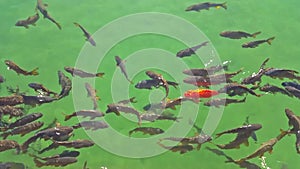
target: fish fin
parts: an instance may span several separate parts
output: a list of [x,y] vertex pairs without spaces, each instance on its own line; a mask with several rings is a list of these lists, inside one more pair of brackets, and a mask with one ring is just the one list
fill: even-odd
[[176,107],[174,106],[169,107],[173,110],[176,110]]
[[201,148],[201,145],[203,144],[198,144],[197,149],[198,150],[202,149]]
[[256,38],[257,35],[262,33],[261,32],[261,31],[257,32],[256,32],[251,35],[253,38]]
[[234,148],[239,149],[240,149],[240,145],[239,145]]
[[42,4],[46,7],[50,6],[46,3]]
[[36,24],[34,23],[30,25],[36,26]]
[[275,38],[276,37],[274,37],[270,37],[272,38],[267,39],[267,42],[270,46],[272,42]]
[[62,28],[60,24],[56,22],[55,21],[56,26],[61,30],[62,30]]
[[28,29],[29,29],[29,26],[28,25],[24,25],[25,28]]
[[134,131],[135,130],[131,130],[130,132],[129,130],[129,137],[131,137],[131,136]]
[[74,25],[78,27],[80,27],[80,24],[79,24],[75,22],[73,22]]
[[244,143],[244,145],[248,147],[249,145],[249,141],[247,139]]
[[223,133],[219,133],[218,135],[217,133],[215,139],[219,138],[222,134]]
[[2,138],[3,136],[3,140],[4,140],[11,134],[9,133],[4,133],[0,135]]
[[222,7],[227,10],[227,6],[226,3],[228,2],[225,2],[221,4],[221,8]]
[[98,73],[97,72],[96,77],[104,77],[102,76],[106,73]]
[[65,117],[64,121],[67,121],[73,117],[73,114],[67,115],[63,113],[61,114],[65,115]]
[[43,163],[36,158],[34,158],[34,161],[37,167],[39,167],[39,168],[44,166],[44,163]]
[[29,72],[28,74],[30,75],[34,75],[35,76],[40,74],[36,71],[40,68],[35,68],[35,69]]
[[240,159],[238,160],[234,160],[234,163],[239,164],[243,163],[245,160],[246,159]]

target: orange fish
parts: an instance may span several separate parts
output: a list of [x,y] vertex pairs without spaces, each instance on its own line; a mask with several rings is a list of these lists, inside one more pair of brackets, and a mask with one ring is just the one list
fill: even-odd
[[188,98],[209,98],[215,95],[218,95],[219,93],[217,91],[208,89],[197,89],[195,90],[189,90],[184,93],[184,96]]

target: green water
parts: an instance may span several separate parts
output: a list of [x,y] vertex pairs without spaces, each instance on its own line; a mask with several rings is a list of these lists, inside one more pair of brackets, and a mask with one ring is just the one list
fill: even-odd
[[[27,29],[13,26],[18,19],[24,19],[34,14],[35,1],[10,1],[0,0],[0,7],[0,38],[0,57],[1,61],[0,72],[6,79],[5,83],[1,85],[1,96],[7,95],[6,86],[19,86],[22,91],[28,91],[28,94],[34,94],[26,85],[31,82],[41,82],[54,91],[60,91],[56,72],[66,66],[74,66],[85,41],[79,29],[71,23],[75,21],[83,25],[89,32],[93,33],[110,22],[120,17],[141,12],[159,12],[171,14],[183,18],[197,26],[209,39],[217,51],[222,61],[231,60],[230,71],[234,71],[243,67],[245,73],[236,77],[236,81],[256,71],[265,58],[270,57],[269,66],[299,70],[297,62],[300,49],[297,44],[300,33],[300,14],[298,10],[299,1],[291,0],[284,2],[277,0],[268,1],[254,0],[248,1],[228,0],[228,9],[213,9],[201,12],[185,12],[184,8],[199,1],[161,0],[143,1],[127,0],[123,1],[119,0],[112,1],[104,0],[87,0],[47,1],[49,13],[62,25],[63,29],[59,31],[56,26],[47,20],[41,18],[38,22],[36,27],[31,26]],[[265,95],[260,98],[248,96],[246,103],[226,107],[221,120],[215,132],[219,132],[239,126],[244,122],[246,117],[250,116],[250,122],[263,124],[263,128],[257,132],[258,144],[251,140],[249,147],[242,145],[240,149],[227,150],[223,152],[234,159],[238,159],[251,153],[262,143],[278,135],[280,128],[287,129],[288,125],[284,112],[285,107],[289,107],[296,113],[300,112],[299,99],[279,95]],[[139,169],[162,168],[166,169],[181,168],[191,169],[198,168],[218,168],[227,169],[240,168],[236,165],[231,163],[225,163],[226,159],[209,151],[204,147],[217,148],[213,145],[208,143],[203,145],[201,151],[194,151],[181,155],[177,153],[168,152],[149,158],[135,159],[118,156],[97,146],[80,150],[80,155],[77,163],[62,168],[82,168],[84,161],[88,161],[88,167],[92,169],[105,166],[109,169]],[[96,88],[101,99],[99,102],[100,110],[105,111],[106,105],[112,102],[110,85],[113,72],[123,80],[118,85],[126,84],[124,88],[114,92],[121,93],[125,90],[129,90],[129,95],[137,97],[138,103],[133,105],[140,110],[147,102],[149,91],[137,90],[131,85],[128,89],[128,84],[115,66],[114,55],[120,55],[123,59],[141,49],[156,48],[164,49],[174,54],[181,49],[185,49],[185,45],[173,39],[158,35],[139,35],[122,41],[108,52],[98,70],[106,73],[104,79],[96,79]],[[275,146],[272,154],[265,153],[267,163],[270,168],[283,168],[296,169],[300,164],[295,148],[295,136],[287,136]],[[43,112],[44,116],[42,119],[47,125],[56,117],[62,125],[71,125],[79,122],[76,118],[64,123],[62,112],[69,113],[75,111],[71,93],[69,96],[59,101],[32,108],[28,112]],[[219,37],[219,33],[225,30],[243,30],[251,32],[260,31],[264,32],[256,38],[261,39],[275,36],[276,38],[271,46],[264,44],[254,49],[241,49],[241,44],[253,39],[232,40]],[[105,119],[114,129],[125,135],[137,125],[123,118],[108,114]],[[7,70],[4,63],[6,59],[12,60],[27,70],[39,67],[40,76],[32,77],[18,76],[15,72]],[[28,154],[15,155],[13,150],[0,153],[0,161],[25,162],[29,168],[36,168],[32,159]],[[201,104],[199,113],[196,122],[200,126],[204,124],[207,115],[208,109]],[[164,121],[145,125],[168,129],[173,123]],[[192,67],[201,66],[196,58],[183,58],[185,62]],[[80,129],[75,131],[75,135],[72,139],[88,138],[84,130]],[[234,136],[225,136],[213,142],[222,144],[232,140]],[[263,77],[263,83],[270,83],[280,85],[281,81]],[[22,138],[15,136],[9,138],[21,143],[32,134],[28,134]],[[134,77],[134,82],[145,79],[144,70]],[[50,143],[41,141],[33,145],[34,149],[46,146]],[[42,155],[47,156],[59,153],[65,148],[59,148]],[[174,98],[180,95],[179,91],[171,89],[169,97]],[[96,39],[98,47],[110,39]],[[260,160],[256,158],[249,161],[260,166]],[[189,132],[187,136],[193,136],[194,129]],[[108,136],[101,139],[110,139]],[[142,137],[138,133],[136,137]],[[141,148],[147,149],[147,145]]]

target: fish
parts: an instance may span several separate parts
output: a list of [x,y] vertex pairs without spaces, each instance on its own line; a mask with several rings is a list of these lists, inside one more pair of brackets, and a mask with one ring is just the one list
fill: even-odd
[[300,72],[293,70],[283,69],[273,68],[269,68],[265,71],[264,75],[268,76],[275,79],[277,78],[281,80],[283,80],[283,78],[287,78],[292,80],[296,80],[300,81],[300,76],[295,75],[299,73]]
[[204,42],[196,46],[189,48],[181,50],[178,52],[177,52],[176,56],[180,58],[182,58],[190,56],[197,53],[194,53],[200,48],[207,45],[209,42],[207,41],[205,42]]
[[86,41],[88,41],[92,46],[96,46],[96,42],[95,41],[90,34],[90,32],[89,34],[85,28],[84,28],[79,24],[75,22],[74,21],[74,25],[80,28],[83,32],[85,37],[86,37]]
[[296,137],[296,141],[295,145],[297,153],[300,154],[300,130],[299,130],[295,133]]
[[[10,106],[8,105],[4,106],[0,106],[0,117],[2,117],[4,115],[9,115],[10,120],[13,117],[20,117],[24,115],[24,113],[23,108]],[[0,102],[1,104],[1,100]]]
[[81,154],[80,153],[79,151],[73,151],[65,150],[61,153],[53,156],[47,157],[40,157],[36,155],[30,154],[28,155],[34,158],[40,159],[45,161],[51,159],[65,157],[77,157]]
[[1,161],[0,166],[0,168],[3,169],[27,169],[27,165],[26,167],[25,164],[21,163],[13,162],[8,162],[2,163]]
[[85,83],[85,87],[87,91],[87,96],[91,98],[93,102],[94,107],[93,108],[95,111],[98,107],[98,105],[97,101],[101,99],[96,95],[96,91],[97,92],[89,83]]
[[182,102],[187,101],[191,101],[197,104],[200,102],[199,100],[195,99],[193,99],[185,97],[178,97],[180,98],[170,99],[165,100],[167,101],[162,101],[162,108],[166,109],[169,108],[173,109],[173,110],[177,109],[174,107],[177,105],[181,105]]
[[4,82],[5,82],[5,78],[1,75],[0,76],[0,84]]
[[213,99],[209,101],[204,103],[205,106],[215,106],[213,107],[219,108],[221,106],[227,106],[228,104],[237,103],[244,103],[246,101],[246,97],[243,97],[245,98],[240,100],[236,99],[223,98],[219,98]]
[[71,80],[60,71],[58,71],[59,83],[60,86],[61,84],[61,91],[58,97],[58,99],[60,99],[64,97],[68,96],[72,88],[72,84]]
[[272,93],[272,94],[279,93],[286,95],[290,97],[294,96],[293,95],[286,91],[286,90],[276,86],[272,85],[271,85],[267,83],[268,84],[266,84],[263,86],[259,88],[261,92],[262,91]]
[[145,71],[146,75],[150,77],[151,79],[159,81],[160,83],[159,82],[160,86],[161,86],[165,88],[166,94],[164,98],[163,99],[167,98],[169,93],[169,87],[168,82],[164,79],[163,75],[160,74],[153,71],[146,71],[146,73]]
[[136,98],[135,97],[131,97],[131,98],[124,100],[118,102],[118,104],[126,104],[133,103],[137,103],[136,99],[135,101]]
[[219,94],[219,92],[214,90],[208,89],[197,89],[195,90],[189,90],[184,93],[184,96],[188,98],[196,99],[203,98],[209,98],[211,97]]
[[264,40],[253,41],[246,43],[245,43],[241,46],[244,48],[255,48],[259,46],[260,44],[267,43],[268,43],[270,46],[272,42],[275,38],[276,37],[272,37]]
[[9,135],[19,135],[19,133],[21,137],[22,137],[27,134],[42,127],[44,123],[37,121],[39,122],[34,122],[26,124],[22,126],[17,127],[9,131],[2,133],[0,136],[4,138],[2,139],[6,139]]
[[102,117],[106,115],[104,113],[97,110],[81,110],[79,111],[71,113],[73,114],[67,115],[65,117],[65,121],[67,121],[73,117],[78,116],[82,116],[84,118],[86,117],[90,117],[91,120],[95,119],[97,117]]
[[263,75],[264,75],[266,70],[265,67],[266,63],[270,60],[269,59],[268,57],[261,65],[258,72],[257,73],[253,73],[251,76],[247,77],[242,80],[241,84],[250,84],[254,85],[259,86],[260,82],[261,84],[261,79]]
[[[162,85],[159,84],[161,83],[160,80],[152,79],[146,79],[148,80],[143,80],[138,82],[135,86],[135,88],[140,89],[147,89],[151,90],[152,88],[153,87],[158,88]],[[170,85],[174,87],[174,88],[178,88],[177,87],[179,84],[175,82],[170,81],[166,81],[168,85]]]
[[45,8],[49,5],[43,3],[43,1],[41,0],[37,0],[36,10],[38,10],[43,14],[41,15],[45,16],[43,17],[48,19],[55,24],[60,30],[62,29],[61,25],[49,15],[47,9]]
[[103,77],[105,73],[101,72],[97,73],[92,73],[86,72],[82,70],[72,67],[65,66],[64,69],[65,71],[69,73],[74,77],[74,76],[78,76],[82,78],[88,78],[99,77]]
[[262,33],[259,31],[260,32],[256,32],[252,34],[242,31],[224,31],[220,33],[220,36],[227,38],[234,39],[238,39],[251,37],[256,38],[257,35]]
[[83,169],[89,169],[87,166],[87,161],[85,161],[84,164]]
[[142,119],[141,121],[141,116],[140,112],[133,108],[125,105],[123,104],[111,104],[107,105],[107,108],[106,113],[110,113],[112,112],[116,114],[118,116],[120,116],[120,112],[122,112],[136,115],[138,119],[138,125],[141,125]]
[[231,97],[237,95],[241,96],[245,94],[246,93],[248,93],[257,97],[263,96],[261,94],[257,94],[251,89],[250,89],[243,85],[235,83],[228,83],[228,84],[218,90],[218,93],[226,93]]
[[193,137],[186,137],[182,138],[178,137],[172,137],[164,138],[160,139],[160,142],[164,140],[168,140],[173,141],[180,142],[181,144],[182,145],[197,144],[197,150],[200,150],[202,144],[207,143],[205,142],[210,142],[212,140],[211,136],[208,135],[203,133],[197,135]]
[[222,145],[218,144],[216,145],[221,149],[227,149],[240,148],[240,145],[244,143],[247,147],[249,145],[248,138],[252,136],[254,133],[256,131],[262,128],[262,125],[260,124],[250,124],[240,127],[229,130],[216,134],[216,139],[224,134],[237,133],[237,137],[234,140],[227,144]]
[[291,94],[299,99],[300,99],[300,90],[297,89],[291,86],[286,86],[285,89],[286,90]]
[[296,115],[295,114],[293,111],[287,108],[285,109],[285,113],[288,119],[289,119],[289,123],[288,121],[289,126],[293,126],[293,129],[291,129],[291,132],[298,132],[296,131],[300,130],[300,117]]
[[235,160],[234,162],[239,164],[245,162],[247,160],[253,159],[253,158],[257,157],[261,157],[267,152],[271,153],[273,149],[273,148],[276,144],[279,141],[289,133],[288,131],[281,131],[280,135],[279,135],[275,138],[270,139],[270,140],[263,143],[262,144],[256,151],[246,157],[242,158],[238,160]]
[[142,132],[143,134],[156,135],[164,133],[164,130],[160,129],[161,128],[146,127],[139,127],[137,128],[136,128],[132,130],[129,131],[129,136],[133,135],[132,134],[132,133],[137,132]]
[[110,126],[106,123],[102,121],[83,121],[77,124],[72,126],[74,129],[81,128],[81,127],[85,129],[86,130],[92,129],[90,130],[94,131],[98,129],[104,129],[109,127]]
[[206,67],[208,68],[192,69],[187,69],[183,70],[183,73],[187,75],[194,76],[200,76],[207,77],[207,76],[215,74],[215,73],[220,71],[223,70],[228,70],[228,65],[215,65],[217,66]]
[[94,145],[94,142],[89,140],[74,140],[72,141],[54,141],[54,144],[58,146],[63,146],[67,148],[73,148],[78,149],[88,147],[90,147]]
[[126,61],[121,59],[119,56],[115,56],[116,65],[121,69],[121,71],[124,75],[127,80],[132,84],[134,83],[129,79],[126,69],[125,64]]
[[174,117],[174,114],[165,113],[165,112],[161,114],[159,114],[151,112],[148,112],[141,115],[141,120],[143,120],[153,122],[157,120],[169,120],[179,122],[180,117]]
[[23,153],[27,152],[27,150],[30,144],[36,141],[37,139],[42,138],[46,140],[51,139],[57,141],[68,139],[72,134],[73,130],[73,128],[68,126],[59,126],[57,127],[51,128],[43,130],[38,132],[34,135],[28,139],[21,145],[21,149]]
[[204,87],[208,87],[212,85],[216,85],[224,83],[230,83],[234,82],[230,79],[242,72],[243,69],[241,67],[241,69],[235,72],[230,73],[218,74],[203,77],[201,76],[191,76],[187,78],[184,79],[183,82],[188,84],[192,84],[199,87],[201,86]]
[[190,7],[187,7],[185,11],[195,11],[200,12],[202,10],[210,10],[208,9],[212,7],[219,8],[221,7],[224,8],[226,11],[227,7],[226,2],[222,3],[218,3],[204,2],[206,3],[201,3],[189,6]]
[[9,60],[5,60],[5,64],[7,65],[9,70],[10,70],[10,69],[15,71],[18,75],[23,74],[21,75],[30,76],[28,75],[32,76],[36,76],[40,74],[37,72],[38,68],[36,68],[31,71],[27,71],[21,68],[15,63],[14,62]]
[[35,15],[31,16],[24,20],[18,20],[16,24],[14,25],[17,26],[22,26],[26,28],[27,30],[29,27],[29,25],[37,26],[36,25],[35,23],[39,20],[39,15],[37,12]]
[[73,163],[76,163],[77,161],[76,157],[58,157],[60,158],[55,158],[49,159],[44,162],[41,161],[36,158],[34,158],[34,163],[35,161],[36,166],[40,168],[40,167],[47,166],[63,167]]
[[38,83],[29,83],[28,86],[33,89],[37,92],[40,90],[42,93],[46,93],[47,97],[48,96],[51,94],[52,94],[56,96],[57,94],[57,93],[52,91],[48,89],[43,85]]
[[294,87],[295,89],[300,90],[300,84],[299,84],[296,82],[282,82],[281,85],[285,87],[288,86]]
[[41,113],[33,113],[28,115],[27,115],[19,119],[12,123],[8,124],[8,126],[2,129],[1,130],[1,131],[5,131],[9,129],[11,129],[25,125],[34,121],[42,117],[44,115]]
[[167,149],[173,152],[178,152],[179,150],[180,154],[188,153],[186,152],[191,151],[194,149],[192,145],[184,145],[170,146],[166,146],[160,143],[157,144],[159,145],[163,148]]
[[25,105],[29,105],[35,107],[33,106],[40,105],[46,103],[50,103],[57,100],[56,96],[54,99],[53,97],[40,95],[36,96],[30,96],[22,95],[24,102]]
[[0,152],[6,151],[12,149],[16,149],[17,153],[17,155],[20,151],[20,146],[16,141],[12,140],[0,140]]

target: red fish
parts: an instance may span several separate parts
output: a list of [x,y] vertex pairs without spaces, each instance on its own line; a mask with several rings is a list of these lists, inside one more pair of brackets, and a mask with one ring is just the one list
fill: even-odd
[[184,96],[188,98],[209,98],[215,95],[218,95],[219,93],[217,91],[208,89],[197,89],[195,90],[189,90],[184,93]]

